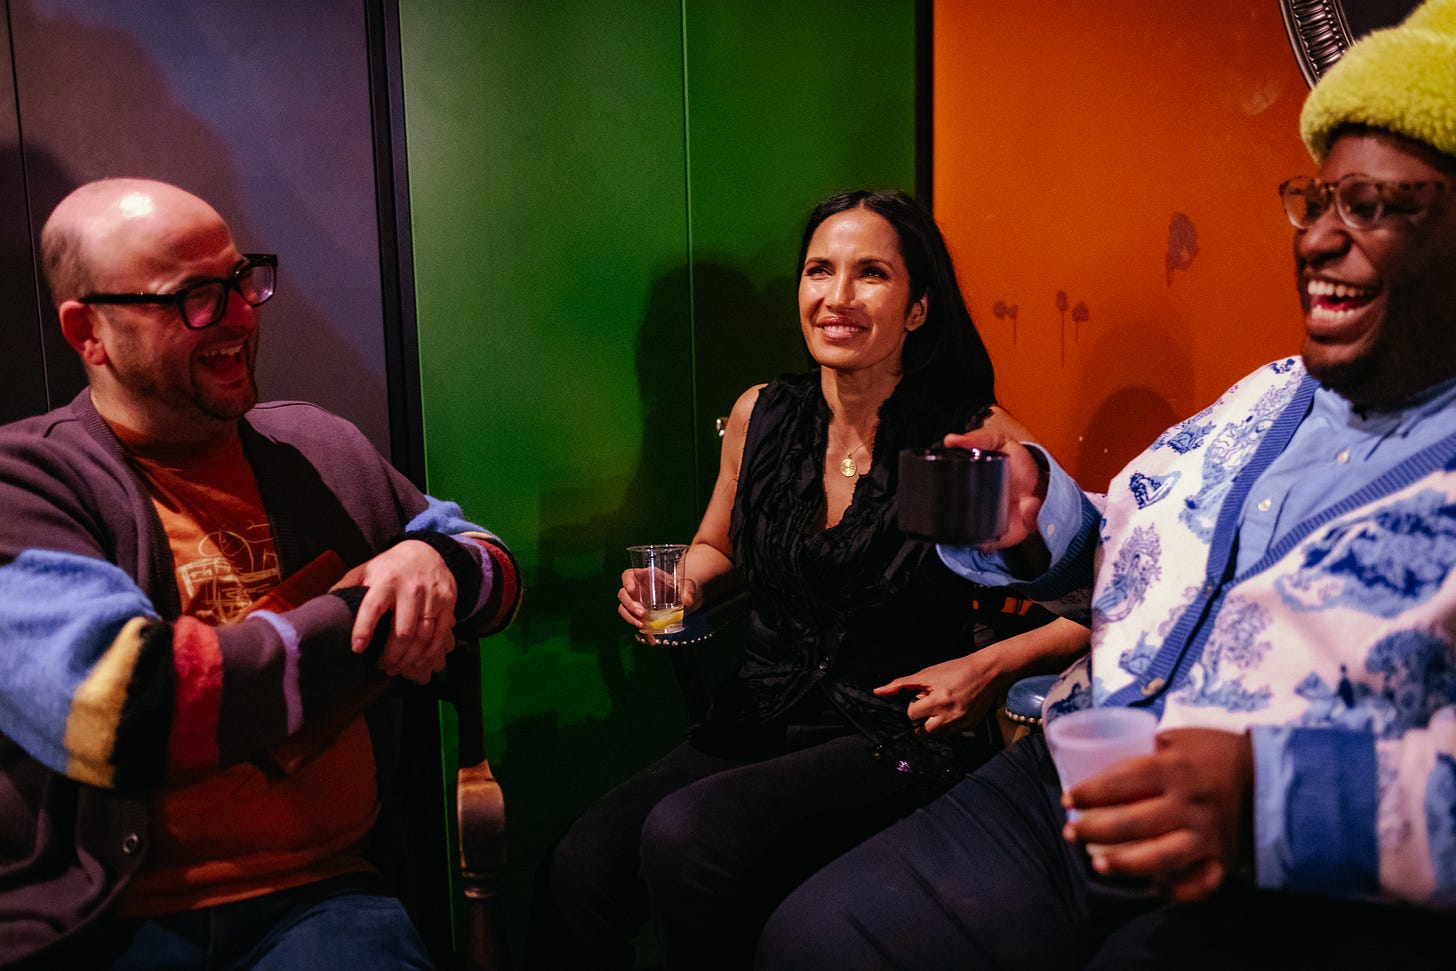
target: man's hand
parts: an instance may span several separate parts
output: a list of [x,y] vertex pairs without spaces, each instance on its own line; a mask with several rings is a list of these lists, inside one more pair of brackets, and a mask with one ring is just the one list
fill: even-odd
[[366,586],[368,590],[358,610],[351,636],[353,652],[362,653],[371,641],[376,625],[385,614],[393,611],[393,625],[377,667],[387,673],[423,685],[444,668],[446,656],[455,647],[454,622],[456,583],[440,555],[424,541],[404,540],[348,572],[335,587]]
[[982,545],[987,549],[1005,549],[1019,546],[1030,538],[1041,544],[1037,519],[1047,490],[1047,476],[1041,464],[1029,449],[1019,441],[995,429],[981,428],[969,432],[946,435],[942,443],[947,447],[1001,451],[1007,455],[1010,468],[1008,491],[1009,499],[1009,512],[1007,530],[1000,538]]
[[1086,780],[1063,795],[1064,804],[1077,810],[1077,819],[1067,823],[1062,834],[1067,840],[1085,842],[1095,870],[1104,875],[1144,878],[1176,902],[1200,900],[1212,894],[1252,851],[1253,754],[1249,736],[1217,730],[1187,728],[1158,733],[1156,753],[1127,761]]

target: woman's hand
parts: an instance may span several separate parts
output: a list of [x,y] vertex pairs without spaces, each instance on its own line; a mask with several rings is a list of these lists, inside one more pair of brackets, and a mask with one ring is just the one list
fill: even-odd
[[[756,385],[740,395],[729,416],[723,441],[719,474],[705,514],[684,558],[685,581],[682,596],[685,614],[700,607],[705,589],[709,599],[717,599],[743,582],[730,557],[731,544],[729,534],[731,515],[748,423],[762,385]],[[629,569],[622,573],[622,586],[618,594],[618,614],[632,627],[641,630],[645,611],[639,592],[644,586],[643,570]],[[650,634],[645,636],[649,643],[653,640]]]
[[907,717],[928,735],[975,730],[997,699],[997,672],[991,660],[993,648],[986,648],[968,655],[931,665],[911,675],[899,678],[874,689],[875,695],[888,696],[904,691],[913,691],[915,695],[906,710]]
[[963,657],[941,662],[874,689],[875,695],[888,696],[901,691],[915,691],[915,697],[906,710],[911,722],[923,720],[920,726],[926,734],[974,729],[1014,682],[1027,675],[1059,671],[1086,650],[1090,641],[1090,629],[1064,618],[1056,618],[1041,626],[1006,638]]
[[[647,584],[647,568],[630,568],[622,572],[622,586],[618,594],[618,613],[628,624],[641,631],[643,625],[646,607],[640,600],[640,592]],[[699,606],[699,586],[696,580],[686,577],[679,592],[685,614]],[[651,633],[643,635],[651,641]]]
[[906,716],[927,734],[974,729],[989,710],[994,700],[988,666],[979,652],[932,665],[906,677],[898,678],[873,690],[876,695],[887,696],[904,691],[913,691],[915,696],[906,709]]

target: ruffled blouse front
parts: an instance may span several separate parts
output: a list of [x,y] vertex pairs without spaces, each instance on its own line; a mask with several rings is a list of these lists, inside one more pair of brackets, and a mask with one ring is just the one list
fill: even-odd
[[1008,623],[1024,630],[1028,620],[999,613],[1004,598],[973,585],[944,567],[931,544],[906,539],[897,528],[896,483],[900,450],[935,446],[947,432],[968,428],[983,412],[985,401],[936,401],[924,396],[907,377],[881,409],[870,470],[857,481],[852,501],[838,525],[825,529],[826,501],[822,483],[829,414],[817,372],[780,377],[762,389],[750,419],[730,528],[735,563],[748,581],[752,603],[744,659],[735,678],[718,695],[706,721],[719,731],[732,724],[747,730],[788,716],[791,708],[817,686],[858,731],[880,744],[881,756],[901,770],[953,777],[983,759],[1000,742],[982,730],[974,738],[929,739],[914,735],[905,713],[908,697],[877,698],[874,687],[937,662],[964,655],[998,637]]

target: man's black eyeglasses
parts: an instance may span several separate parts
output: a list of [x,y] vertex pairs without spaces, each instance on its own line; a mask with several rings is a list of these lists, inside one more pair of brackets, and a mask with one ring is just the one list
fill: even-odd
[[226,313],[229,291],[235,291],[249,306],[258,307],[273,296],[276,278],[277,256],[272,254],[244,254],[245,263],[233,272],[230,277],[199,280],[170,293],[94,293],[78,298],[84,304],[157,304],[174,306],[186,327],[193,330],[205,329],[219,322]]

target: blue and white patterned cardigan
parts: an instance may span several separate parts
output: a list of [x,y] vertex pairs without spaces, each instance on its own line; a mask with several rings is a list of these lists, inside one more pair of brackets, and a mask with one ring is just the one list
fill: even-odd
[[[1161,714],[1161,729],[1192,726],[1252,732],[1256,765],[1256,868],[1259,885],[1349,896],[1394,898],[1445,907],[1456,905],[1456,528],[1456,434],[1400,463],[1350,495],[1330,494],[1330,505],[1278,538],[1258,564],[1235,576],[1235,542],[1241,508],[1249,490],[1306,416],[1315,387],[1297,358],[1264,366],[1231,388],[1211,407],[1167,431],[1112,481],[1103,515],[1085,502],[1081,541],[1027,591],[1040,600],[1067,600],[1079,585],[1094,618],[1091,653],[1062,675],[1046,702],[1047,718],[1088,704],[1148,706]],[[1086,600],[1088,569],[1096,579]]]

